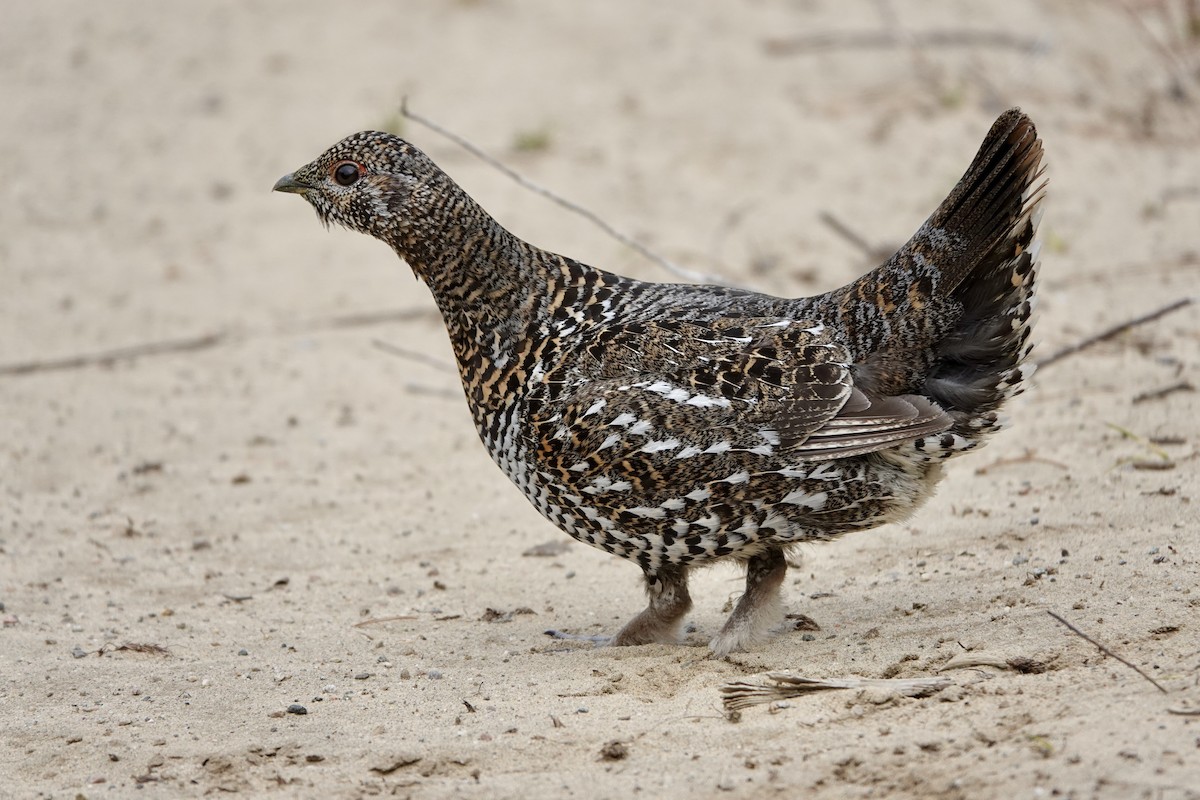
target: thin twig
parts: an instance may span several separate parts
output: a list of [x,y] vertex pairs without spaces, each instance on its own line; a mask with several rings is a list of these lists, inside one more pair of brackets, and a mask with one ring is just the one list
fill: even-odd
[[1146,401],[1160,399],[1170,394],[1181,391],[1195,391],[1195,387],[1189,382],[1185,380],[1155,390],[1151,390],[1140,393],[1132,399],[1132,404],[1138,404]]
[[1137,326],[1151,322],[1194,303],[1196,298],[1185,297],[1153,311],[1123,323],[1119,324],[1062,349],[1037,363],[1037,368],[1041,370],[1058,361],[1075,354],[1093,345],[1113,338]]
[[1096,647],[1104,654],[1116,660],[1132,669],[1157,688],[1161,692],[1165,694],[1169,692],[1164,687],[1144,672],[1140,668],[1112,651],[1088,635],[1059,615],[1052,611],[1047,610],[1048,614],[1071,631]]
[[218,332],[191,338],[151,342],[87,354],[82,354],[58,359],[38,360],[0,366],[0,375],[20,375],[41,372],[76,369],[134,359],[145,356],[159,355],[194,351],[211,348],[225,341],[226,333]]
[[550,190],[525,178],[463,137],[410,110],[407,105],[407,98],[402,98],[400,111],[402,115],[448,139],[499,171],[523,187],[548,199],[558,205],[583,217],[598,227],[608,235],[679,278],[693,282],[732,285],[729,280],[718,276],[697,272],[684,268],[656,253],[640,242],[618,231],[593,212],[556,194]]
[[376,339],[372,341],[372,345],[378,349],[393,355],[423,364],[445,372],[453,373],[457,372],[454,366],[442,360],[424,353],[403,348]]
[[862,236],[828,211],[821,211],[818,216],[819,220],[826,225],[852,245],[861,251],[869,258],[873,260],[883,260],[889,258],[892,254],[890,249],[886,247],[873,245]]
[[[0,376],[32,374],[42,372],[72,370],[133,360],[143,357],[201,351],[230,343],[245,337],[233,336],[226,332],[215,332],[194,337],[148,342],[92,353],[80,354],[54,359],[39,359],[9,364],[0,364]],[[385,311],[354,313],[300,324],[290,330],[310,332],[348,328],[367,327],[390,323],[409,321],[426,316],[430,313],[422,309],[400,309]],[[446,369],[446,364],[439,363],[434,365]]]
[[1046,40],[1021,36],[1004,31],[945,29],[910,33],[902,37],[892,30],[836,32],[822,33],[783,38],[771,38],[764,41],[763,46],[768,55],[780,56],[819,52],[838,49],[889,49],[909,46],[923,49],[946,48],[979,48],[1012,49],[1025,53],[1036,54],[1048,49]]

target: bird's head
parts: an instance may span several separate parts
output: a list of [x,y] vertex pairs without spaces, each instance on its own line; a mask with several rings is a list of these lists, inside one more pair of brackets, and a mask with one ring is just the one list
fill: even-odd
[[441,174],[433,162],[418,149],[402,139],[383,132],[367,131],[350,135],[333,146],[312,162],[282,177],[273,187],[275,191],[300,194],[310,203],[324,224],[335,223],[395,243],[402,240],[413,217],[412,207],[428,194]]

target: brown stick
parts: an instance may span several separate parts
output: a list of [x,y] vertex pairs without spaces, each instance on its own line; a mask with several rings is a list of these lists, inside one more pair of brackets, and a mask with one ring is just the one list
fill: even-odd
[[[38,359],[10,364],[0,364],[0,376],[78,369],[136,359],[141,357],[200,351],[229,343],[233,338],[225,332],[216,332],[195,337],[149,342],[87,354],[79,354],[56,359]],[[423,309],[399,309],[385,311],[356,313],[319,320],[299,326],[298,330],[311,331],[373,326],[388,323],[408,321],[431,314]],[[435,366],[446,367],[440,363]]]
[[1104,654],[1129,667],[1157,688],[1161,692],[1165,694],[1169,692],[1165,688],[1135,665],[1113,652],[1103,645],[1083,632],[1065,619],[1052,611],[1046,610],[1049,615],[1074,633],[1095,646]]
[[1187,296],[1158,309],[1128,321],[1112,327],[1072,345],[1062,349],[1037,363],[1037,368],[1041,370],[1054,363],[1103,341],[1109,340],[1134,327],[1151,322],[1194,303],[1195,299]]
[[903,37],[890,30],[822,33],[784,38],[772,38],[764,41],[763,45],[767,54],[776,56],[795,55],[839,49],[866,49],[912,47],[924,49],[964,47],[1010,49],[1033,54],[1048,50],[1047,42],[1042,39],[1021,36],[1003,31],[945,29],[911,33]]
[[77,369],[91,366],[135,359],[141,357],[194,351],[212,348],[223,342],[226,337],[226,333],[218,332],[191,338],[144,343],[90,354],[84,354],[66,357],[59,359],[37,360],[0,366],[0,375],[20,375],[51,371]]

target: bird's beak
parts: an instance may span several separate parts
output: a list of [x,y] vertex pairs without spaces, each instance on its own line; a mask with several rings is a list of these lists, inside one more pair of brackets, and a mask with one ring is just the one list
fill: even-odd
[[292,173],[285,175],[277,181],[273,187],[273,191],[302,194],[303,195],[315,188],[297,180]]

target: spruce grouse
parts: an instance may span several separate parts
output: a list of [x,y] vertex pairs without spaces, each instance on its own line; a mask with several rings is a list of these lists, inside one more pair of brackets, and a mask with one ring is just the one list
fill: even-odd
[[275,184],[275,190],[301,194],[324,220],[368,234],[388,244],[430,288],[448,329],[477,431],[491,457],[542,514],[570,536],[640,565],[650,603],[610,640],[614,646],[675,641],[690,605],[688,570],[727,557],[746,563],[746,591],[709,647],[716,656],[757,645],[782,618],[781,591],[788,547],[906,519],[933,493],[945,459],[973,450],[1004,425],[999,409],[1027,377],[1039,245],[1035,239],[1045,187],[1042,144],[1030,119],[1015,108],[998,117],[962,180],[910,240],[881,266],[843,288],[811,298],[780,298],[733,288],[635,281],[532,246],[506,230],[414,145],[384,132],[357,132]]

